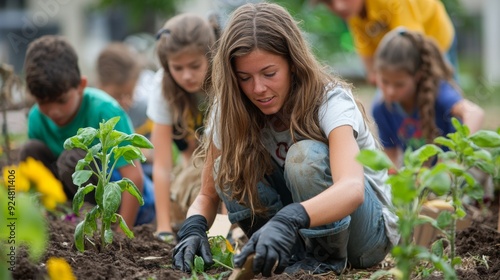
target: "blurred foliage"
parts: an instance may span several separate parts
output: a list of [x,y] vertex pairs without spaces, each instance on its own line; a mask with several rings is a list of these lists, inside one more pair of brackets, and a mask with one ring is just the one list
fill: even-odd
[[[334,53],[351,53],[355,52],[353,40],[346,23],[341,18],[331,13],[323,4],[313,5],[310,0],[272,0],[271,2],[277,3],[288,9],[295,19],[299,20],[302,28],[306,33],[307,38],[315,53],[320,59],[329,60]],[[477,28],[476,23],[466,12],[460,0],[441,0],[458,30]]]
[[161,0],[98,0],[98,8],[104,9],[111,7],[118,7],[125,8],[129,14],[131,18],[133,24],[137,24],[144,20],[153,16],[169,17],[175,14],[177,10],[176,8],[181,1],[182,0],[167,0],[169,1]]
[[321,59],[328,60],[332,54],[337,53],[354,52],[353,40],[346,23],[340,18],[334,15],[323,5],[312,5],[309,0],[273,0],[272,2],[279,4],[286,8],[296,20],[300,21],[300,26],[306,33],[307,39],[316,55]]
[[441,0],[443,3],[447,12],[452,20],[454,24],[456,29],[470,29],[475,27],[476,23],[473,19],[467,12],[464,7],[461,0]]

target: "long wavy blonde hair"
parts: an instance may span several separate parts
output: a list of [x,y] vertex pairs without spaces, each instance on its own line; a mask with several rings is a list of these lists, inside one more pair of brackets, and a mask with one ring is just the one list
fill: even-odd
[[271,156],[262,142],[261,131],[266,125],[269,117],[263,114],[246,96],[239,87],[234,64],[235,59],[246,55],[257,49],[279,55],[287,59],[292,70],[292,83],[288,99],[280,111],[289,123],[289,130],[294,142],[300,139],[311,139],[328,143],[327,137],[319,127],[318,112],[324,100],[327,88],[341,84],[347,87],[349,86],[333,76],[316,60],[304,38],[298,25],[287,11],[279,5],[267,3],[243,5],[234,11],[223,32],[214,58],[212,71],[213,87],[211,99],[210,115],[219,117],[217,123],[213,123],[212,133],[208,135],[203,148],[206,153],[213,141],[213,130],[217,131],[220,142],[220,161],[215,183],[223,189],[231,188],[232,198],[252,209],[252,213],[261,214],[266,210],[259,201],[256,184],[272,171]]
[[445,60],[436,42],[431,38],[417,32],[409,31],[401,28],[392,31],[386,35],[380,44],[375,55],[375,70],[384,70],[403,71],[413,76],[420,75],[416,88],[416,105],[421,119],[422,133],[425,138],[427,143],[432,143],[434,138],[440,135],[436,124],[435,115],[435,104],[437,96],[439,92],[439,85],[441,81],[446,80],[456,89],[460,92],[460,90],[453,79],[453,69]]

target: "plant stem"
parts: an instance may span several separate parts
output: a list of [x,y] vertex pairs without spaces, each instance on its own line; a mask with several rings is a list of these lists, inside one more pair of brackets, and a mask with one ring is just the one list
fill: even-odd
[[233,270],[235,269],[215,259],[213,259],[214,263],[216,263],[228,269]]
[[460,199],[459,195],[459,191],[458,189],[460,185],[458,181],[456,180],[459,179],[455,177],[453,181],[452,187],[451,189],[453,202],[454,212],[455,212],[453,216],[452,220],[449,238],[450,246],[450,262],[451,260],[452,262],[455,257],[455,246],[456,230],[457,216],[456,214],[457,206],[455,202],[459,200]]

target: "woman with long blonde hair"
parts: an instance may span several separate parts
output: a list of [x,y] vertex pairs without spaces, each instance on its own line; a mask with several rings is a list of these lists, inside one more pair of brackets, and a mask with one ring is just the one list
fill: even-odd
[[391,194],[388,186],[384,184],[387,174],[364,169],[355,159],[360,149],[377,149],[376,142],[364,121],[364,115],[352,95],[348,85],[325,71],[312,54],[296,22],[285,9],[274,3],[244,4],[233,13],[221,36],[213,62],[212,74],[213,92],[203,144],[204,165],[201,191],[188,212],[188,217],[178,233],[179,242],[174,251],[174,267],[190,272],[194,254],[204,257],[205,263],[212,263],[206,232],[213,221],[221,199],[227,209],[230,221],[239,225],[250,239],[235,258],[235,267],[241,267],[250,254],[255,253],[253,271],[269,277],[272,273],[293,273],[301,269],[315,274],[331,271],[341,274],[349,261],[352,267],[361,268],[373,266],[382,260],[399,238],[396,228],[396,216],[389,211]]

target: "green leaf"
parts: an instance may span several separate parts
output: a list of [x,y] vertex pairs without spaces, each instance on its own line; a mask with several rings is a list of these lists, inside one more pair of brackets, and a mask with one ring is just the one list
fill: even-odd
[[122,230],[126,235],[129,238],[134,238],[134,235],[132,231],[130,230],[122,216],[118,214],[115,214],[115,217],[118,218],[119,222],[119,225]]
[[80,252],[84,252],[84,226],[85,220],[84,220],[79,223],[76,226],[74,234],[75,246]]
[[118,116],[112,118],[107,121],[103,122],[100,123],[99,133],[101,134],[100,137],[102,141],[105,135],[109,135],[110,133],[114,128],[120,119],[120,117]]
[[122,157],[128,162],[133,165],[132,161],[138,159],[140,159],[143,163],[146,159],[141,150],[138,148],[131,145],[127,145],[125,146],[119,147],[114,150],[114,159],[117,160],[121,157]]
[[101,151],[102,145],[101,143],[97,143],[89,149],[89,153],[86,155],[90,157],[88,160],[89,162],[93,159],[92,158],[98,155],[99,151]]
[[437,164],[433,169],[429,170],[423,172],[420,178],[423,185],[428,188],[437,195],[440,196],[447,194],[449,192],[451,185],[451,179],[447,172],[446,165],[442,164]]
[[431,247],[431,252],[435,255],[439,257],[442,257],[444,254],[444,248],[443,241],[444,240],[440,239],[439,240],[433,243]]
[[112,130],[109,135],[108,140],[107,146],[110,147],[118,146],[119,144],[128,138],[128,136],[127,134],[120,131]]
[[410,173],[405,170],[394,176],[389,177],[387,182],[391,187],[393,198],[394,204],[401,204],[405,205],[411,202],[419,196],[415,187],[415,182]]
[[98,131],[95,128],[91,127],[87,127],[83,128],[80,128],[77,133],[77,136],[80,142],[86,147],[88,147],[94,140],[96,136]]
[[87,146],[82,143],[78,135],[76,135],[65,140],[63,146],[65,150],[70,150],[75,148],[79,148],[85,150],[87,150]]
[[103,213],[103,217],[104,221],[109,222],[110,222],[113,215],[115,214],[119,207],[121,202],[121,188],[114,182],[110,182],[104,187],[103,200],[103,206],[104,210]]
[[454,266],[458,266],[462,264],[462,259],[460,257],[456,257],[451,261],[451,265]]
[[443,151],[439,148],[439,147],[433,144],[427,144],[414,151],[410,154],[410,161],[414,162],[418,162],[420,166],[421,165],[432,157],[438,154]]
[[104,239],[106,244],[111,244],[113,239],[113,230],[109,229],[106,229],[104,233]]
[[72,204],[74,213],[79,215],[79,211],[82,206],[83,206],[84,200],[85,195],[89,193],[95,189],[95,186],[91,184],[88,185],[84,187],[79,187],[75,195],[74,195]]
[[491,148],[500,147],[500,134],[497,133],[493,131],[485,130],[480,130],[469,137],[469,139],[473,141],[477,146],[484,148]]
[[89,162],[85,159],[87,158],[82,158],[84,159],[80,159],[77,163],[76,167],[75,168],[76,171],[84,170],[88,165],[89,167]]
[[96,189],[95,196],[96,202],[99,206],[103,207],[103,202],[104,186],[102,181],[100,180],[99,179]]
[[437,226],[436,220],[426,215],[419,215],[417,219],[416,218],[415,226],[428,223],[435,227]]
[[455,145],[451,139],[441,136],[440,136],[435,139],[434,138],[434,143],[444,146],[452,150],[454,150],[455,149]]
[[491,162],[486,162],[478,161],[476,162],[475,162],[474,166],[478,167],[481,170],[488,174],[494,174],[495,170],[495,165]]
[[377,150],[372,150],[362,149],[356,158],[360,163],[369,168],[376,171],[382,170],[390,168],[393,164],[392,162],[383,151]]
[[452,123],[452,124],[456,131],[456,133],[460,134],[462,136],[468,136],[469,134],[469,130],[467,126],[461,124],[461,122],[456,118],[454,117],[451,119]]
[[126,139],[126,140],[130,141],[131,144],[136,147],[141,148],[153,149],[154,147],[152,143],[144,136],[139,134],[134,134],[128,135]]
[[98,207],[97,205],[88,212],[87,213],[85,217],[84,232],[87,235],[92,236],[95,231],[97,231],[97,219],[99,215],[99,205]]
[[467,185],[473,187],[471,186],[475,186],[477,183],[476,179],[471,174],[467,172],[463,173],[462,175]]
[[116,182],[120,187],[122,192],[125,191],[129,192],[130,194],[136,198],[141,206],[144,205],[144,200],[142,194],[134,183],[134,182],[127,178],[122,178],[122,179]]
[[465,217],[466,216],[466,212],[465,211],[462,207],[460,207],[456,209],[456,213],[458,218],[461,219]]
[[203,272],[204,270],[204,266],[205,264],[203,258],[199,256],[195,256],[194,261],[194,266],[192,270],[194,271],[192,272]]
[[441,211],[436,219],[438,228],[440,229],[444,229],[449,226],[450,226],[453,221],[452,215],[451,212],[447,211]]
[[72,179],[74,184],[80,187],[81,185],[89,180],[93,173],[91,170],[76,170],[72,175]]

